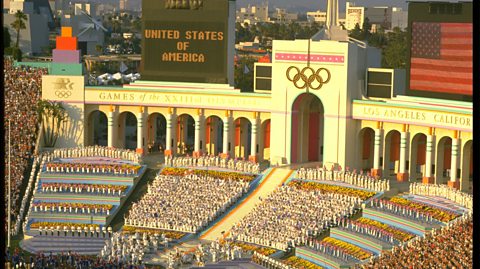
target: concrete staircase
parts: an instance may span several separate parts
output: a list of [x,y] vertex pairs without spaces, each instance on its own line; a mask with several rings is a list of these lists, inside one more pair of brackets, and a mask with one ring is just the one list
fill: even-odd
[[20,241],[20,246],[25,250],[31,253],[38,253],[40,252],[49,254],[51,252],[54,254],[65,253],[71,251],[83,255],[98,255],[103,247],[105,242],[109,238],[84,237],[58,236],[36,236],[31,238]]

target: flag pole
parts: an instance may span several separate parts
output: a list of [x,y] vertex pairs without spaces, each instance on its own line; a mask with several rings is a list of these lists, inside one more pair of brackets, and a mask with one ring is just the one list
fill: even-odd
[[8,166],[9,164],[8,171],[8,220],[8,226],[7,247],[10,248],[11,230],[11,122],[9,119],[8,130],[8,146],[9,150],[8,157]]

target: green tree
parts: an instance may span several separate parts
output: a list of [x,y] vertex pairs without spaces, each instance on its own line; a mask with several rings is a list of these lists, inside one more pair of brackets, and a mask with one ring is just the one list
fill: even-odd
[[350,31],[349,36],[355,39],[360,40],[364,40],[362,39],[363,37],[362,30],[359,25],[358,23],[357,23],[354,28],[354,29]]
[[248,92],[252,92],[253,90],[253,75],[255,58],[251,57],[241,57],[238,61],[237,65],[235,66],[234,75],[234,79],[235,87],[241,89],[241,91]]
[[370,34],[371,28],[372,27],[368,17],[367,16],[364,20],[362,27],[362,33],[363,35],[361,40],[368,40]]
[[387,35],[387,44],[384,49],[382,55],[383,53],[382,62],[382,66],[386,68],[406,68],[407,56],[408,47],[407,40],[407,32],[401,30],[396,26],[391,33],[390,31]]
[[26,29],[26,25],[25,23],[28,19],[26,15],[27,14],[25,14],[19,10],[15,14],[15,21],[12,22],[11,25],[16,31],[17,34],[16,39],[15,47],[18,48],[19,48],[19,44],[20,32],[22,29]]
[[62,125],[67,119],[67,114],[63,105],[59,102],[50,101],[46,100],[39,100],[37,107],[37,112],[39,116],[44,143],[45,147],[54,147],[58,138]]
[[11,41],[11,37],[7,26],[6,28],[4,25],[3,30],[3,42],[4,48],[10,47]]
[[98,44],[95,46],[95,50],[100,54],[102,53],[103,49],[102,45]]

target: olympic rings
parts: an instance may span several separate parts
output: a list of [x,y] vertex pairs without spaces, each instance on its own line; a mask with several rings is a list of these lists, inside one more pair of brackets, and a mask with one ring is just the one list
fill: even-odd
[[56,92],[55,90],[55,95],[60,98],[69,98],[72,94],[72,92],[70,91],[61,90],[57,90]]
[[[331,74],[329,70],[325,68],[320,68],[316,71],[310,67],[305,67],[300,71],[299,67],[290,66],[286,72],[287,79],[292,82],[296,88],[300,89],[304,89],[308,87],[309,89],[318,90],[325,84],[329,82],[331,78]],[[321,71],[325,71],[327,76],[325,81],[320,74]],[[291,71],[295,70],[293,77]],[[318,82],[318,86],[316,85],[315,81]]]

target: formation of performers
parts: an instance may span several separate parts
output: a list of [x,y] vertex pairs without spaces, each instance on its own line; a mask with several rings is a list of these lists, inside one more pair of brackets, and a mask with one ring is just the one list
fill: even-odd
[[390,190],[390,184],[388,180],[384,179],[377,179],[367,174],[358,174],[355,169],[353,172],[349,171],[341,170],[329,170],[325,167],[321,168],[305,168],[299,168],[296,173],[296,178],[303,179],[318,181],[339,181],[343,182],[366,189],[371,190],[378,192],[385,192]]

